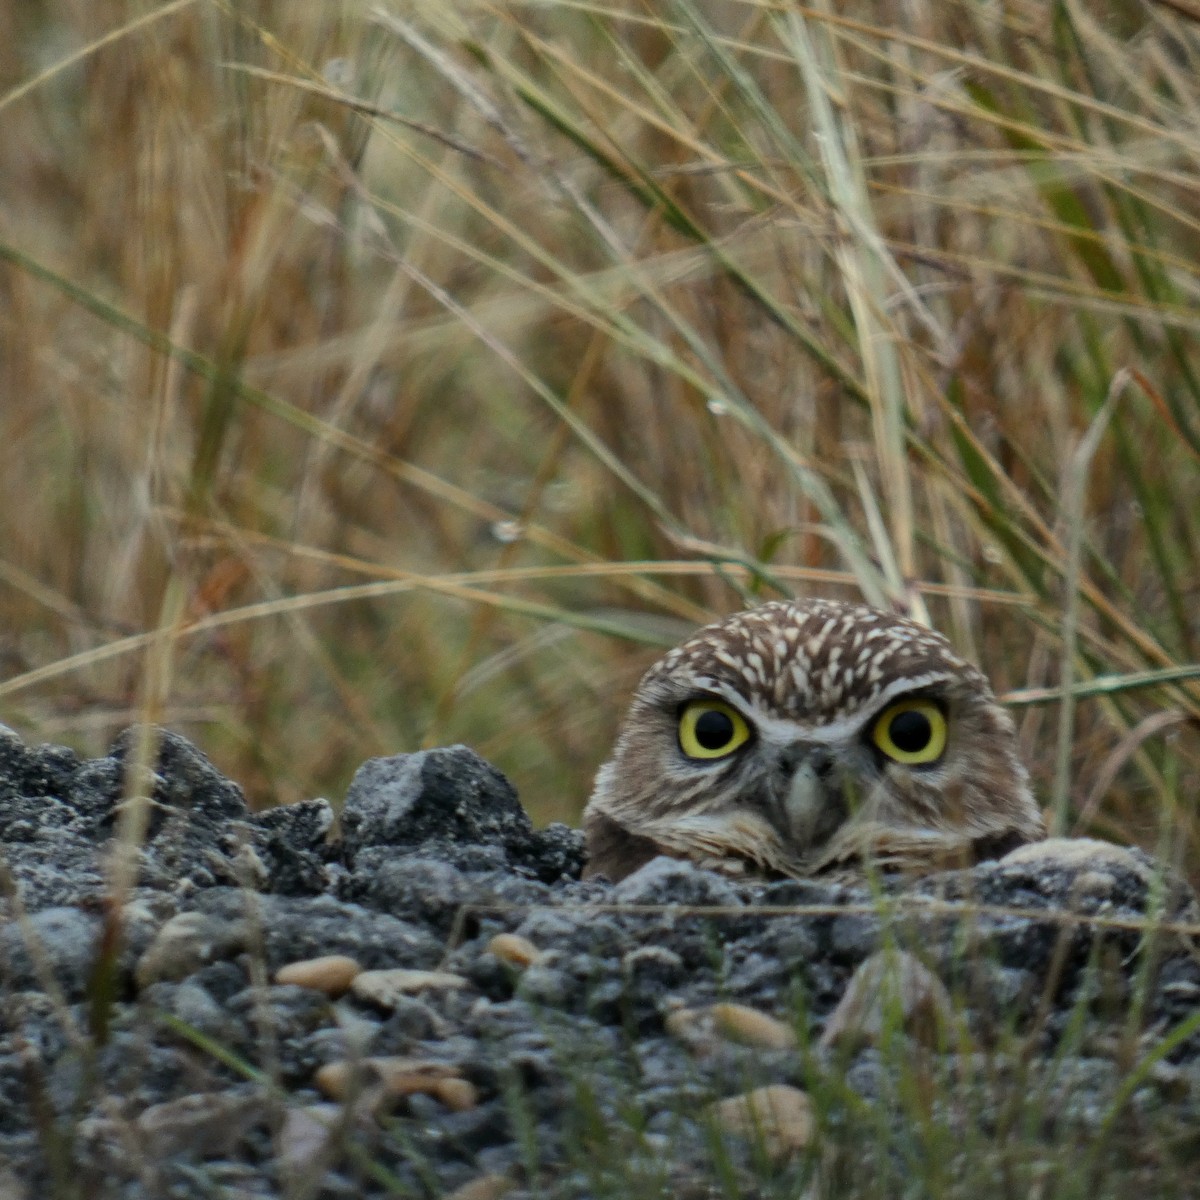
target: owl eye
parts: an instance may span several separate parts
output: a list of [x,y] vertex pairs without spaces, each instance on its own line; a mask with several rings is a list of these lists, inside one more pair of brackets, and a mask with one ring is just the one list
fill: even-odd
[[946,716],[932,700],[910,698],[901,700],[887,708],[876,721],[872,729],[872,739],[876,747],[894,761],[908,765],[921,765],[936,762],[944,752],[947,735]]
[[716,699],[700,699],[686,703],[680,715],[678,730],[679,744],[685,755],[694,759],[717,759],[727,756],[750,739],[750,730],[744,717],[729,705]]

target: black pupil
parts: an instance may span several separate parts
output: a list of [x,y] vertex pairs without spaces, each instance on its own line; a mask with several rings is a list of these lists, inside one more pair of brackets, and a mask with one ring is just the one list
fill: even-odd
[[932,738],[932,727],[927,714],[917,710],[907,710],[896,715],[890,722],[889,733],[893,744],[900,750],[906,753],[915,753],[927,748]]
[[694,729],[696,739],[700,746],[707,750],[719,750],[730,742],[734,735],[734,723],[728,714],[718,710],[707,710],[697,718]]

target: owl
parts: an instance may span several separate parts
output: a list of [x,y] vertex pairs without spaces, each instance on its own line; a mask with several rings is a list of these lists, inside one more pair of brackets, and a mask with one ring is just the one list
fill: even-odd
[[654,664],[640,681],[610,759],[600,768],[584,816],[589,873],[618,880],[659,854],[691,859],[733,873],[796,877],[878,868],[928,870],[995,857],[1046,834],[1017,750],[1014,727],[979,670],[956,654],[945,637],[909,619],[853,603],[808,599],[765,604],[701,629]]

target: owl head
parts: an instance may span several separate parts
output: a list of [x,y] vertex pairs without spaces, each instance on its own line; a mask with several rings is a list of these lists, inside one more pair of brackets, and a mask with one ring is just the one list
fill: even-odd
[[659,853],[692,859],[730,870],[800,877],[872,863],[882,868],[922,867],[980,860],[1044,836],[1043,824],[1017,751],[1014,729],[982,673],[955,653],[944,637],[913,621],[871,608],[826,599],[768,603],[700,630],[653,665],[639,683],[612,755],[600,769],[583,819],[589,854],[588,873],[619,879]]

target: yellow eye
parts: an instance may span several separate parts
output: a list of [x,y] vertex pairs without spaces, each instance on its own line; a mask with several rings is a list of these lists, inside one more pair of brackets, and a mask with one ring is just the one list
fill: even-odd
[[702,699],[689,702],[680,715],[678,731],[680,747],[688,757],[696,759],[718,759],[730,754],[750,739],[750,729],[742,715],[723,701],[713,699]]
[[901,700],[887,708],[876,721],[872,730],[873,743],[889,758],[906,765],[921,765],[936,762],[944,752],[947,735],[946,719],[940,708],[930,700],[909,698]]

